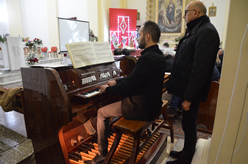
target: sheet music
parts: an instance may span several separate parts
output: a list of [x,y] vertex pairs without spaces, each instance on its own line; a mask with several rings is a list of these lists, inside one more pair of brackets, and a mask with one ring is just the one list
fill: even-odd
[[98,63],[103,63],[107,62],[114,61],[113,53],[112,52],[110,46],[108,42],[93,42],[93,46],[96,56],[96,57],[98,61]]
[[114,61],[114,59],[110,46],[108,42],[76,42],[78,43],[74,43],[66,44],[67,49],[72,62],[74,68],[77,68],[92,65],[102,63],[110,62]]
[[80,42],[76,43],[66,44],[67,49],[69,53],[74,68],[84,67],[84,66],[96,64],[98,63],[94,51],[92,44],[89,42]]

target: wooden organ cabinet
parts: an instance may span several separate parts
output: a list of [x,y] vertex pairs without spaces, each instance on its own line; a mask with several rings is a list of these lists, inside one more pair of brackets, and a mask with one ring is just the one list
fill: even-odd
[[70,123],[74,117],[83,113],[89,118],[94,118],[96,115],[96,111],[100,106],[122,99],[119,97],[108,97],[103,94],[98,96],[96,91],[95,96],[91,93],[98,87],[111,79],[117,79],[122,78],[130,74],[134,67],[136,62],[135,57],[121,57],[123,58],[116,59],[115,62],[96,65],[75,69],[71,66],[63,67],[45,68],[41,67],[21,68],[22,79],[23,83],[23,90],[21,94],[23,105],[26,128],[28,138],[32,139],[36,161],[38,163],[46,164],[65,163],[58,136],[60,128]]
[[[96,121],[97,109],[110,103],[121,100],[121,96],[109,96],[99,93],[99,87],[111,79],[119,79],[129,75],[132,71],[137,60],[135,57],[126,57],[116,58],[114,62],[107,63],[89,66],[81,68],[75,69],[71,66],[54,67],[52,68],[38,66],[34,66],[30,68],[21,68],[23,87],[21,95],[27,134],[28,138],[32,139],[36,162],[38,164],[59,164],[66,163],[77,164],[80,157],[83,160],[88,160],[93,158],[97,151],[96,138],[97,133],[88,133],[96,128]],[[146,141],[140,153],[136,158],[148,161],[150,154],[154,154],[155,150],[160,151],[157,149],[166,147],[166,135],[157,133],[158,129],[164,125],[163,121],[155,129],[156,134],[148,137],[149,131],[142,133],[141,139],[137,141],[143,142],[142,137],[151,139],[155,144]],[[130,136],[124,134],[119,144],[126,144],[125,148],[120,151],[119,156],[114,155],[111,159],[110,163],[115,163],[121,160],[124,164],[126,159],[119,159],[120,156],[126,156],[131,153],[131,145],[134,139]],[[110,146],[115,134],[115,132],[112,128],[109,138]],[[77,150],[81,150],[84,156],[79,157]],[[167,105],[167,101],[163,106],[163,111],[166,111]],[[84,128],[91,125],[94,128]],[[115,123],[115,118],[110,123]],[[170,128],[172,134],[174,129]]]

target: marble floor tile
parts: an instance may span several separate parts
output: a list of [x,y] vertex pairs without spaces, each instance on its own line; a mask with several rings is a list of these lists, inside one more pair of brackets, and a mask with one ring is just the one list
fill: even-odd
[[26,137],[27,137],[27,135],[25,126],[24,115],[15,111],[5,112],[3,110],[1,106],[0,107],[0,124],[20,134]]
[[174,143],[171,143],[171,139],[169,135],[167,138],[167,145],[163,152],[157,161],[156,164],[165,164],[169,157],[169,154],[172,149],[173,151],[173,149],[177,144],[180,139],[179,140],[175,138],[174,141]]

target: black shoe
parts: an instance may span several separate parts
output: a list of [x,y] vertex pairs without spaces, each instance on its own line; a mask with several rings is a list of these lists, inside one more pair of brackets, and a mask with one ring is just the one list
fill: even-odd
[[176,158],[180,158],[180,157],[182,153],[182,151],[171,151],[170,154],[171,157]]
[[85,161],[83,162],[86,164],[99,164],[103,163],[103,162],[106,157],[107,156],[105,156],[98,154],[91,160]]
[[166,114],[173,115],[177,115],[177,108],[174,108],[170,106],[171,107],[168,107],[166,111],[168,113]]

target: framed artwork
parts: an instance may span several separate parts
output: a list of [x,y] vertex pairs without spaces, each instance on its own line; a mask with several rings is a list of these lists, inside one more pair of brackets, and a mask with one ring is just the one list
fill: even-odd
[[211,17],[216,16],[216,7],[215,6],[211,6],[210,8],[209,6],[209,17]]
[[175,34],[177,35],[182,33],[183,31],[183,17],[184,3],[185,5],[184,0],[158,0],[156,12],[156,19],[161,31],[162,32],[160,33],[172,35],[170,34]]
[[140,20],[140,12],[137,12],[137,20]]

